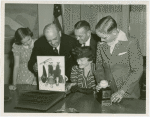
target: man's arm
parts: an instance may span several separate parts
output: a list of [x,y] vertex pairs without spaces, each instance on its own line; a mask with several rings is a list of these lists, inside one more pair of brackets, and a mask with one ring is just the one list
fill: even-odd
[[139,80],[143,72],[143,56],[142,56],[138,41],[139,40],[135,40],[130,43],[128,51],[129,51],[129,60],[130,68],[132,72],[131,73],[127,79],[125,83],[122,88],[122,89],[125,93],[127,90],[129,94],[130,93],[134,90],[134,84],[135,86],[138,82],[139,84]]
[[39,52],[36,41],[34,44],[34,49],[33,47],[32,53],[30,59],[28,63],[28,69],[33,73],[36,75],[38,74],[34,71],[33,67],[35,64],[36,62],[37,64],[37,60],[38,50]]
[[104,69],[103,66],[103,62],[101,52],[101,46],[100,42],[98,42],[97,49],[96,63],[96,69],[94,73],[96,80],[97,83],[101,82],[100,81],[100,80],[105,79]]

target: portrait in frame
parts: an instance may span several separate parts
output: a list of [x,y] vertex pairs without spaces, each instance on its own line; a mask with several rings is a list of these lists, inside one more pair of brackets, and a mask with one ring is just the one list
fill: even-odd
[[39,86],[39,90],[43,90],[56,91],[63,91],[61,92],[65,91],[65,65],[64,56],[37,56],[38,72],[38,78]]

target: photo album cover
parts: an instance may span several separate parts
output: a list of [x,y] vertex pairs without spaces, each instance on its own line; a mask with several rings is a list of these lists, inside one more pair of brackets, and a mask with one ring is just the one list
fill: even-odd
[[65,63],[64,56],[37,56],[38,72],[39,89],[39,90],[43,90],[58,91],[65,91]]

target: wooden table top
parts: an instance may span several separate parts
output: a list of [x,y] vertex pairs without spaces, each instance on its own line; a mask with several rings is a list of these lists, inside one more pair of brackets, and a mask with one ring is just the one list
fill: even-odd
[[[65,108],[74,108],[80,113],[114,113],[131,114],[146,114],[146,100],[134,99],[124,99],[119,103],[115,103],[110,106],[102,106],[94,97],[94,95],[88,95],[77,92],[76,93],[72,93],[67,96],[67,97],[60,101],[44,113],[53,113],[60,108],[65,105]],[[11,112],[15,113],[14,112],[18,113],[22,112],[27,113],[43,113],[43,112],[27,109],[18,109],[14,108],[16,104],[16,100],[20,91],[23,90],[36,90],[36,86],[26,85],[17,85],[17,90],[15,91],[10,91],[7,84],[6,86],[5,84],[4,91],[4,95],[6,96],[10,96],[12,99],[9,101],[5,101],[4,104],[4,113]]]

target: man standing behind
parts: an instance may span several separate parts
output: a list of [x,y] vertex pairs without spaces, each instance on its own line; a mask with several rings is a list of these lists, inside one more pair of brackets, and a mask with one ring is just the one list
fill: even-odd
[[69,79],[70,77],[71,69],[74,64],[73,59],[71,54],[71,50],[76,47],[76,43],[77,43],[75,39],[65,34],[62,34],[58,27],[53,23],[46,25],[43,31],[44,35],[44,36],[40,38],[35,42],[32,54],[30,59],[28,65],[29,70],[36,74],[37,76],[37,56],[65,56],[65,74]]
[[83,46],[90,46],[92,48],[92,52],[94,56],[96,55],[97,43],[99,40],[100,42],[100,36],[99,38],[96,34],[92,34],[91,32],[90,25],[87,21],[83,20],[82,20],[78,22],[74,25],[74,33],[76,37],[80,44],[78,45]]
[[[95,75],[97,83],[104,79],[108,81],[112,90],[113,93],[111,97],[113,103],[114,102],[119,102],[124,98],[139,98],[140,94],[140,92],[139,81],[143,71],[143,59],[138,40],[134,38],[127,38],[126,34],[121,30],[117,28],[117,24],[115,20],[110,16],[106,16],[99,21],[96,26],[96,33],[102,40],[102,42],[99,42],[97,47],[97,51],[96,68]],[[98,90],[102,87],[98,86],[97,86],[97,90]]]

